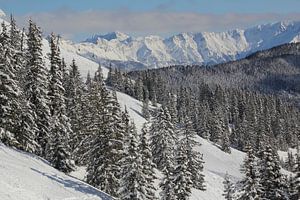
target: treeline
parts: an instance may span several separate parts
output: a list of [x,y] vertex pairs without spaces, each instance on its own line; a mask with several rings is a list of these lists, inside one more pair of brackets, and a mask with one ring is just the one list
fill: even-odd
[[76,165],[87,166],[87,174],[86,181],[90,184],[111,195],[123,199],[156,199],[154,183],[155,176],[154,167],[163,171],[164,177],[161,181],[161,199],[187,199],[191,193],[191,188],[205,189],[204,183],[202,155],[192,148],[199,143],[194,139],[196,134],[188,117],[180,127],[173,123],[167,107],[163,107],[155,112],[155,117],[151,118],[152,113],[146,101],[142,113],[148,113],[146,118],[153,121],[150,126],[147,122],[139,135],[125,108],[123,112],[117,100],[116,92],[108,90],[105,86],[100,65],[92,78],[89,73],[84,83],[82,79],[75,60],[68,67],[60,54],[59,43],[59,37],[52,33],[48,39],[51,52],[47,55],[51,66],[46,66],[42,49],[42,33],[39,27],[30,20],[28,29],[21,31],[16,27],[15,21],[12,16],[10,24],[2,23],[0,37],[0,141],[9,146],[35,154],[44,158],[55,168],[66,173],[73,171]]

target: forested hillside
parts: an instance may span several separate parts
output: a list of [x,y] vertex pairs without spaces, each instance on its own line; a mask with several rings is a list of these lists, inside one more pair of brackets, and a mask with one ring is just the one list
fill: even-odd
[[[300,161],[299,154],[289,156],[287,161],[281,161],[276,150],[286,150],[298,147],[300,124],[299,110],[293,101],[289,101],[277,92],[276,87],[268,88],[258,83],[272,75],[298,75],[297,54],[293,53],[298,44],[288,46],[287,53],[276,56],[276,49],[271,50],[268,56],[262,52],[243,60],[213,67],[172,67],[160,70],[126,73],[110,68],[106,80],[103,76],[101,65],[94,74],[88,73],[84,82],[75,58],[68,67],[62,56],[59,41],[60,37],[53,33],[48,37],[49,53],[43,56],[43,41],[41,29],[30,19],[27,29],[22,31],[17,28],[15,20],[12,16],[10,23],[1,23],[0,44],[0,139],[4,145],[39,156],[59,171],[69,174],[79,166],[86,168],[86,182],[100,190],[123,200],[139,199],[146,200],[160,199],[167,200],[183,200],[193,198],[195,194],[210,199],[214,196],[220,197],[220,183],[218,182],[217,195],[212,194],[215,190],[205,184],[214,184],[213,175],[218,181],[224,176],[224,199],[298,199],[300,195],[299,191]],[[146,123],[136,125],[136,118],[131,119],[127,107],[121,109],[116,90],[126,93],[143,102],[142,110],[133,110]],[[241,169],[244,177],[235,181],[235,187],[229,175],[213,165],[229,162],[236,168],[243,154],[234,149],[242,150],[247,154]],[[297,97],[298,90],[283,90]],[[278,67],[282,59],[286,62],[285,69]],[[210,163],[209,169],[204,169],[205,159]],[[211,152],[201,148],[201,141]],[[204,158],[202,151],[214,158]],[[232,153],[237,156],[236,160],[231,156],[225,156]],[[283,173],[282,166],[291,172]],[[239,176],[238,172],[234,170],[234,174]],[[45,58],[50,62],[48,67]]]

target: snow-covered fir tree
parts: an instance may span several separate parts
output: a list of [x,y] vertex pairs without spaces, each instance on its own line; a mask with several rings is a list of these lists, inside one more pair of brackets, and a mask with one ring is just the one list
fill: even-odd
[[151,143],[150,145],[152,150],[153,160],[153,161],[156,165],[158,169],[163,170],[165,167],[167,162],[173,162],[174,154],[175,132],[174,125],[172,124],[170,115],[167,108],[163,107],[158,110],[157,116],[153,119],[152,125],[150,129],[150,139]]
[[124,141],[124,131],[121,111],[115,94],[110,94],[103,85],[103,83],[96,83],[91,87],[95,87],[92,91],[92,95],[94,99],[92,103],[94,102],[93,109],[94,111],[92,115],[94,119],[89,126],[93,136],[89,154],[90,162],[88,163],[87,176],[87,182],[96,187],[114,196],[118,195],[119,186],[120,182],[121,160],[124,154],[123,139]]
[[69,120],[66,113],[65,90],[62,84],[62,73],[60,65],[61,63],[60,59],[60,55],[57,38],[52,32],[49,43],[51,51],[49,57],[50,55],[50,64],[49,81],[50,79],[49,88],[50,107],[51,119],[51,133],[49,149],[49,159],[51,164],[56,168],[67,173],[73,170],[73,165],[71,159],[70,148],[69,144],[70,136],[72,132]]
[[204,178],[203,169],[203,161],[202,154],[198,151],[195,148],[200,146],[201,144],[195,140],[197,135],[196,132],[193,127],[193,125],[191,121],[187,116],[182,127],[181,134],[182,138],[179,142],[183,147],[181,148],[184,148],[187,155],[187,169],[189,173],[191,176],[190,178],[192,182],[192,186],[197,189],[201,190],[205,190]]
[[155,195],[155,193],[156,189],[154,185],[155,175],[155,170],[154,172],[155,165],[152,160],[152,154],[151,152],[149,139],[148,139],[150,132],[149,128],[150,128],[148,123],[144,123],[143,127],[141,131],[140,139],[139,144],[139,149],[141,156],[142,166],[142,170],[145,177],[144,187],[146,191],[146,199],[149,200],[153,200],[157,199]]
[[40,149],[40,147],[36,140],[36,134],[38,131],[37,126],[35,121],[36,117],[34,112],[35,111],[31,110],[32,106],[30,106],[30,102],[22,95],[22,99],[20,100],[21,106],[21,110],[19,118],[20,122],[16,126],[15,138],[18,142],[18,148],[25,151],[32,153],[37,153]]
[[230,144],[229,138],[227,133],[226,132],[223,136],[222,134],[221,141],[221,147],[222,151],[223,151],[230,154],[231,153]]
[[290,186],[293,187],[289,189],[291,190],[290,195],[292,197],[289,197],[293,200],[300,199],[300,157],[299,152],[297,153],[295,168],[295,173],[296,173],[295,177],[292,177],[290,181],[292,185]]
[[257,165],[257,162],[251,146],[246,146],[246,150],[247,154],[245,159],[241,170],[244,175],[244,177],[242,181],[241,182],[242,185],[241,190],[241,195],[237,198],[240,200],[258,200],[262,199],[262,187],[260,183],[260,177]]
[[174,182],[174,164],[171,160],[171,158],[169,158],[168,160],[167,158],[163,171],[162,169],[163,175],[163,177],[159,185],[161,189],[160,195],[160,199],[163,200],[176,200],[176,196],[174,188],[175,187]]
[[40,28],[34,23],[30,19],[29,23],[29,27],[27,35],[26,64],[25,62],[26,67],[25,68],[24,93],[35,116],[35,122],[37,126],[36,140],[41,148],[37,154],[45,158],[46,156],[46,149],[49,144],[50,134],[50,115],[48,91],[48,86],[47,71],[46,67],[43,62],[42,45],[42,34]]
[[260,157],[259,167],[260,171],[260,183],[262,187],[262,198],[271,199],[285,199],[284,196],[285,198],[284,186],[282,180],[282,175],[280,171],[281,168],[279,164],[279,159],[277,153],[273,150],[271,146],[267,145],[264,151],[263,152],[262,157]]
[[[73,133],[70,137],[71,139],[70,143],[71,149],[74,153],[73,156],[76,162],[79,162],[79,157],[77,157],[77,153],[81,147],[82,142],[85,138],[84,134],[84,122],[83,124],[84,118],[84,107],[87,105],[83,105],[84,101],[84,95],[83,97],[84,88],[78,68],[78,67],[74,59],[72,61],[71,67],[69,71],[67,79],[68,79],[66,86],[66,94],[67,110],[67,114],[70,119],[70,121]],[[84,102],[87,103],[89,102]]]
[[147,199],[146,184],[146,176],[143,172],[142,158],[141,155],[138,143],[138,137],[136,129],[133,123],[130,123],[129,132],[126,133],[127,140],[128,142],[126,150],[122,159],[122,169],[120,183],[119,195],[118,195],[121,200],[143,200]]
[[230,177],[228,173],[225,174],[227,175],[225,175],[223,183],[224,187],[224,191],[223,195],[226,200],[235,200],[235,188],[233,183],[231,182]]
[[20,98],[21,92],[16,74],[18,65],[17,67],[14,57],[15,52],[11,43],[9,34],[6,26],[4,22],[1,24],[2,30],[0,37],[0,83],[0,128],[2,128],[2,133],[0,138],[3,143],[8,144],[14,146],[18,145],[14,135],[15,131],[15,127],[18,126],[19,120],[19,111],[21,111],[20,104]]
[[145,119],[149,120],[150,118],[149,102],[149,93],[147,89],[144,89],[144,93],[146,95],[144,95],[145,97],[143,101],[142,110],[142,114]]
[[174,191],[176,198],[176,199],[187,200],[188,200],[191,194],[191,190],[193,186],[192,177],[192,175],[189,169],[188,165],[189,161],[188,157],[190,156],[188,152],[188,148],[189,148],[185,143],[181,143],[184,141],[181,141],[177,149],[176,161],[174,171]]
[[138,79],[138,81],[137,79],[135,83],[134,90],[135,98],[141,101],[143,100],[143,84],[142,79]]

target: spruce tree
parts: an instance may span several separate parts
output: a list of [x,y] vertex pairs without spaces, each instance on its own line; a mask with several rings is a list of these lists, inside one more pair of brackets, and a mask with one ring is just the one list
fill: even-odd
[[171,159],[167,159],[163,171],[162,169],[163,175],[163,177],[159,185],[161,189],[160,195],[160,199],[163,200],[175,200],[177,199],[175,194],[174,187],[175,187],[174,182],[174,164],[175,163],[171,162]]
[[260,183],[262,185],[263,191],[263,198],[276,200],[277,199],[284,199],[284,194],[282,180],[282,175],[280,171],[279,159],[277,153],[270,147],[272,146],[267,145],[260,160],[260,174],[261,178]]
[[299,199],[300,197],[300,156],[298,151],[297,156],[295,167],[295,171],[296,175],[291,179],[291,183],[293,187],[293,188],[290,189],[292,190],[290,196],[291,194],[291,199],[294,200]]
[[[88,164],[87,175],[87,182],[92,185],[114,196],[118,195],[120,181],[121,161],[124,154],[124,148],[123,144],[124,136],[124,131],[120,107],[117,101],[115,93],[110,94],[102,84],[95,84],[96,91],[93,95],[95,96],[93,108],[94,109],[93,116],[94,119],[90,125],[90,130],[93,131],[89,155],[90,160]],[[101,89],[100,94],[97,90]]]
[[143,85],[142,78],[141,80],[140,78],[136,80],[134,88],[135,98],[141,101],[143,100]]
[[83,98],[83,94],[84,88],[77,65],[74,59],[73,60],[68,75],[68,82],[66,86],[66,94],[67,110],[67,114],[70,119],[70,123],[72,128],[73,133],[70,137],[71,141],[70,142],[71,149],[74,153],[73,156],[76,162],[79,162],[79,158],[77,155],[77,153],[81,147],[82,142],[85,138],[84,134],[84,125],[83,121],[85,116],[84,115],[84,107],[87,105],[83,105],[84,101]]
[[246,146],[246,150],[247,154],[245,159],[241,170],[244,175],[244,177],[240,184],[242,184],[241,193],[240,197],[237,199],[242,200],[258,200],[262,199],[262,187],[260,184],[260,179],[256,160],[251,146]]
[[230,154],[231,153],[230,144],[229,138],[227,133],[226,133],[222,136],[221,143],[221,147],[222,151],[223,151]]
[[192,176],[192,175],[189,169],[188,163],[189,161],[188,156],[190,156],[188,152],[189,147],[185,145],[187,144],[182,143],[184,144],[179,144],[179,146],[177,150],[176,161],[176,165],[174,171],[174,191],[176,198],[176,199],[187,200],[188,200],[190,195],[191,195],[191,188],[193,187]]
[[27,36],[26,64],[25,71],[24,89],[25,95],[28,101],[32,111],[35,116],[35,122],[37,126],[36,140],[40,147],[38,154],[39,155],[45,158],[46,156],[46,149],[49,145],[50,133],[50,115],[48,91],[47,69],[43,62],[42,45],[42,37],[40,28],[34,23],[30,20],[29,23],[29,28]]
[[150,145],[152,150],[153,160],[153,161],[156,165],[158,169],[162,170],[164,169],[167,162],[168,161],[173,162],[173,160],[168,160],[174,158],[174,145],[175,139],[174,130],[174,126],[171,122],[171,118],[167,108],[165,107],[159,109],[157,115],[152,123],[151,130],[150,129],[151,134],[150,136],[151,140],[151,144]]
[[127,148],[123,158],[122,165],[122,169],[120,183],[119,195],[118,195],[121,200],[143,200],[147,199],[147,195],[145,185],[146,181],[146,177],[143,171],[142,159],[140,154],[140,150],[138,144],[137,132],[133,124],[131,122],[129,131],[127,134],[129,145],[128,143]]
[[227,172],[226,174],[223,182],[224,188],[224,193],[222,194],[226,200],[234,200],[235,198],[234,194],[235,192],[234,184],[232,183],[228,174]]
[[149,102],[149,96],[148,92],[149,93],[147,89],[144,89],[145,93],[145,97],[143,101],[142,110],[142,114],[145,119],[148,120],[150,119]]
[[155,165],[152,161],[152,155],[150,147],[149,138],[148,140],[150,130],[149,129],[149,124],[145,123],[142,128],[140,137],[139,146],[138,150],[139,149],[141,156],[141,160],[142,170],[145,177],[144,187],[146,191],[145,197],[149,200],[153,200],[157,199],[155,195],[155,193],[156,189],[154,185],[155,175],[155,170],[154,172]]
[[191,176],[190,178],[192,182],[192,186],[197,189],[201,190],[205,190],[204,180],[203,169],[203,163],[202,154],[196,150],[195,151],[195,147],[199,147],[201,145],[196,139],[197,134],[193,127],[191,120],[187,117],[185,118],[181,133],[182,134],[182,138],[179,143],[184,147],[181,148],[184,148],[187,155],[187,169],[189,173]]
[[50,79],[49,88],[50,107],[51,117],[51,132],[52,132],[50,145],[49,150],[50,153],[49,158],[51,164],[56,168],[67,173],[73,170],[73,165],[71,159],[70,148],[69,144],[70,136],[72,132],[70,124],[69,119],[66,114],[65,91],[63,87],[62,80],[62,73],[60,65],[61,64],[58,43],[57,38],[52,32],[49,43],[51,51],[49,57],[50,55],[50,65],[49,81]]
[[35,122],[36,116],[35,118],[35,113],[31,110],[32,106],[30,106],[30,102],[22,95],[22,99],[20,100],[21,104],[21,112],[20,110],[21,115],[19,116],[20,120],[18,125],[16,127],[15,138],[18,142],[18,148],[24,151],[26,151],[32,153],[37,153],[40,148],[39,144],[36,141],[36,134],[38,130]]
[[3,131],[0,137],[2,142],[13,146],[17,146],[17,142],[14,135],[15,131],[15,127],[18,126],[19,120],[19,111],[21,111],[20,106],[20,101],[19,103],[21,92],[16,74],[17,70],[17,66],[15,62],[14,57],[15,52],[13,47],[10,42],[10,37],[8,33],[6,25],[5,26],[4,21],[1,25],[2,27],[2,31],[0,35],[0,81],[0,127]]

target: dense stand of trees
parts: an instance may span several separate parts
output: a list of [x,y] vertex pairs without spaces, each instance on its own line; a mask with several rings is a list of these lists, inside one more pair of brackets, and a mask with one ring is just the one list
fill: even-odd
[[[222,150],[230,153],[230,146],[240,150],[244,150],[246,142],[250,142],[255,151],[259,150],[260,146],[264,146],[267,142],[277,149],[286,150],[290,147],[295,147],[298,145],[300,130],[300,115],[299,108],[293,103],[277,95],[262,93],[256,90],[220,85],[218,81],[212,82],[198,76],[197,71],[194,74],[181,68],[169,68],[128,73],[123,73],[118,70],[112,70],[109,74],[109,79],[114,81],[112,85],[123,92],[130,91],[135,91],[131,95],[143,101],[146,111],[150,101],[154,106],[158,102],[168,108],[173,122],[182,123],[187,115],[191,120],[194,128],[198,135],[209,140],[221,146]],[[124,80],[128,80],[128,76],[134,80],[129,82],[133,89],[126,89],[114,86],[118,85],[124,86]],[[145,116],[148,112],[143,112]]]

